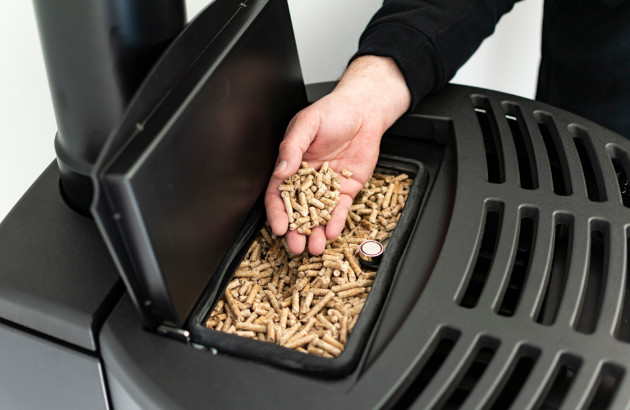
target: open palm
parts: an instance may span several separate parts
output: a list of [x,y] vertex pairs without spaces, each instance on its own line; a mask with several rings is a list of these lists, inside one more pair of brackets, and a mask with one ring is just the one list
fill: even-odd
[[[363,113],[350,104],[341,96],[331,94],[297,114],[289,126],[280,150],[279,161],[287,161],[285,167],[274,174],[270,181],[265,198],[268,220],[274,233],[281,235],[287,231],[288,219],[278,188],[283,180],[297,171],[302,160],[308,162],[309,166],[318,169],[324,161],[329,161],[331,168],[339,174],[343,168],[353,173],[351,179],[341,177],[340,199],[327,225],[314,228],[309,238],[309,251],[313,254],[320,254],[325,246],[326,240],[337,237],[343,229],[346,216],[354,198],[368,179],[377,161],[381,131],[364,118]],[[306,237],[296,231],[290,231],[285,235],[291,252],[298,253],[305,248]]]
[[352,201],[369,178],[377,162],[381,137],[385,131],[409,106],[410,96],[402,75],[392,60],[371,56],[355,60],[333,92],[298,113],[289,124],[283,141],[280,146],[278,160],[265,195],[265,204],[269,223],[275,235],[285,235],[290,250],[294,253],[303,252],[307,238],[296,231],[287,231],[289,222],[279,189],[279,185],[298,170],[302,161],[306,161],[310,167],[317,169],[327,160],[332,168],[339,174],[344,168],[352,172],[351,178],[340,177],[340,199],[327,224],[313,229],[309,238],[308,249],[311,254],[323,253],[327,239],[336,238],[342,232]]

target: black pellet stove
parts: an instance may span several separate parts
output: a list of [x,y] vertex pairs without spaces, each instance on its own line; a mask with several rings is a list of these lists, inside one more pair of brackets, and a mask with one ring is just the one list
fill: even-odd
[[[264,218],[261,200],[286,123],[297,110],[327,93],[335,84],[303,85],[286,0],[216,0],[184,29],[182,3],[122,2],[94,2],[73,16],[70,2],[35,1],[59,127],[57,140],[58,164],[51,164],[0,225],[0,396],[3,408],[352,408],[626,409],[630,400],[630,284],[629,280],[630,220],[630,142],[583,118],[541,103],[491,91],[453,85],[426,99],[416,110],[400,119],[382,139],[380,167],[409,171],[417,179],[403,216],[383,257],[372,293],[343,354],[335,359],[316,358],[278,346],[203,329],[202,324]],[[68,24],[88,15],[100,24],[77,24],[86,36],[68,36]],[[94,55],[80,62],[83,50]],[[94,96],[100,86],[108,93]]]

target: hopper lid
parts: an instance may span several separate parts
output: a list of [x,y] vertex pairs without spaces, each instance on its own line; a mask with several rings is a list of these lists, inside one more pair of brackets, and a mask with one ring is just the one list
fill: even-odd
[[149,328],[162,324],[179,327],[183,324],[265,188],[272,171],[279,142],[291,117],[307,103],[286,1],[251,0],[245,1],[217,0],[188,25],[156,64],[131,102],[118,126],[110,135],[97,163],[93,177],[95,192],[92,213],[132,297]]

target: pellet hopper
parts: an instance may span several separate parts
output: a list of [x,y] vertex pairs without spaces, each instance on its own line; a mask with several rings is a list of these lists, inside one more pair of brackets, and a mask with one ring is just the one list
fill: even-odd
[[[393,125],[382,140],[379,172],[407,173],[413,180],[406,203],[380,261],[364,307],[342,353],[336,357],[319,356],[207,328],[205,324],[264,222],[263,194],[287,122],[298,109],[326,94],[334,83],[303,85],[286,0],[216,0],[183,30],[165,16],[181,19],[171,8],[140,36],[153,45],[180,33],[150,61],[135,87],[100,101],[109,107],[106,137],[76,150],[63,133],[72,134],[78,115],[72,96],[86,97],[79,83],[64,89],[64,78],[50,76],[54,99],[66,116],[58,138],[59,165],[51,164],[0,225],[0,398],[3,408],[445,408],[626,409],[630,400],[630,283],[628,279],[630,240],[630,144],[625,138],[571,113],[531,100],[487,90],[451,85],[431,96]],[[55,36],[54,10],[41,6],[39,18]],[[103,65],[118,75],[126,74],[125,65]],[[47,58],[49,73],[66,60]]]

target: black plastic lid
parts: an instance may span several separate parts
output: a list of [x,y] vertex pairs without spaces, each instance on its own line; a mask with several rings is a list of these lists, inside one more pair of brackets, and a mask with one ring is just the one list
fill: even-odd
[[94,175],[95,195],[92,212],[131,295],[142,314],[146,324],[151,327],[163,324],[179,327],[184,323],[214,272],[241,229],[250,211],[263,192],[273,168],[279,142],[291,117],[306,104],[306,96],[286,1],[252,0],[245,1],[217,0],[199,15],[172,44],[152,70],[127,109],[121,122],[110,136],[99,158]]

